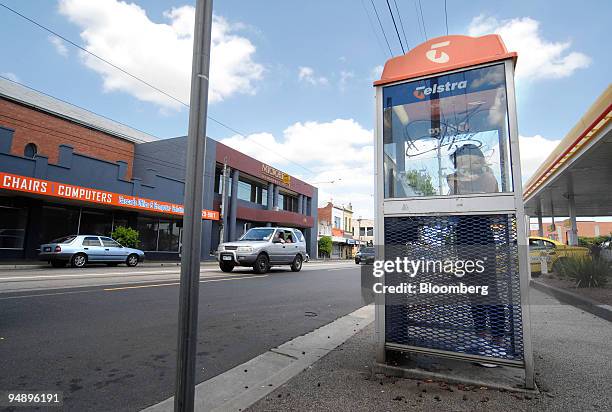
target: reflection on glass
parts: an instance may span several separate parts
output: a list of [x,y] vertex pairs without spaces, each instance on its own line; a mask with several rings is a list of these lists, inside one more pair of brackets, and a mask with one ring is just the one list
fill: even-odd
[[458,195],[481,193],[508,192],[513,190],[511,178],[504,68],[502,64],[383,88],[384,115],[383,120],[385,198],[397,198],[419,196]]

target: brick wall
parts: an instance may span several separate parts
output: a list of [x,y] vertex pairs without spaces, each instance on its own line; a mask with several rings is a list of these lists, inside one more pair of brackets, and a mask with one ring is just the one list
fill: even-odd
[[326,222],[329,224],[333,223],[332,222],[332,211],[333,205],[330,201],[325,207],[319,208],[318,209],[318,221],[321,222]]
[[132,178],[132,173],[134,150],[134,143],[116,137],[22,105],[0,98],[0,126],[13,129],[14,133],[11,153],[23,157],[25,146],[29,143],[34,143],[37,147],[38,153],[49,158],[49,163],[57,164],[59,154],[59,144],[71,145],[77,153],[113,162],[120,160],[126,162],[128,166],[126,178]]

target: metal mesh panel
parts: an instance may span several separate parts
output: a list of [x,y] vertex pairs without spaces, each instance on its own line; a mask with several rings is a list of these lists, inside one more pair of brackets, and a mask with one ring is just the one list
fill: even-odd
[[384,231],[385,235],[384,256],[387,261],[406,257],[412,260],[453,261],[482,260],[483,272],[466,274],[461,277],[435,270],[419,273],[415,278],[400,272],[385,274],[385,285],[400,285],[405,282],[444,285],[486,286],[487,295],[450,293],[385,294],[385,328],[386,342],[429,349],[442,350],[505,360],[523,361],[523,350],[518,253],[515,215],[493,215],[390,217],[384,218]]

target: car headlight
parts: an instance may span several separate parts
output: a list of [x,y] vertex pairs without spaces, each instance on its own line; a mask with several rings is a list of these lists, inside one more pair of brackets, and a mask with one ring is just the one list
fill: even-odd
[[225,246],[223,245],[219,245],[218,247],[218,251],[221,252],[225,250]]
[[251,253],[253,252],[253,248],[249,246],[238,246],[237,251],[237,252],[242,253]]

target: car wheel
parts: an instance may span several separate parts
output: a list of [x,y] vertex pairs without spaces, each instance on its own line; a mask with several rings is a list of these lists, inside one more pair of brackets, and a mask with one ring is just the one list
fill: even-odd
[[220,269],[224,272],[232,272],[232,271],[235,266],[233,262],[227,262],[221,261],[219,264]]
[[257,258],[253,266],[253,269],[255,273],[260,274],[265,274],[270,268],[269,260],[268,256],[264,254],[260,254]]
[[138,255],[135,254],[131,254],[127,257],[126,262],[127,266],[132,267],[133,267],[137,266],[138,262]]
[[303,260],[300,254],[298,254],[294,259],[293,263],[291,265],[291,270],[294,272],[299,272],[301,269]]
[[359,259],[355,259],[355,264],[360,264],[360,263]]
[[62,268],[66,266],[67,262],[65,261],[52,260],[51,263],[52,267],[57,268]]
[[77,268],[82,268],[86,266],[87,262],[87,255],[86,255],[82,253],[78,253],[74,255],[73,255],[71,259],[71,266]]

